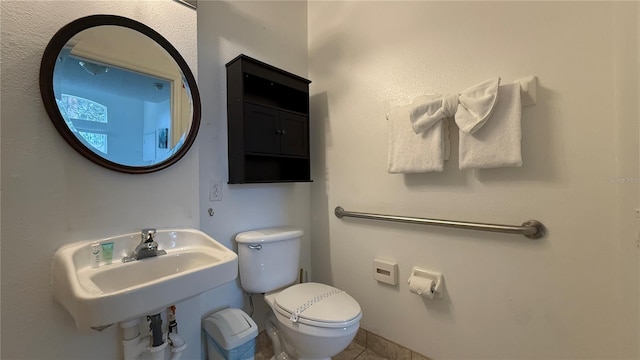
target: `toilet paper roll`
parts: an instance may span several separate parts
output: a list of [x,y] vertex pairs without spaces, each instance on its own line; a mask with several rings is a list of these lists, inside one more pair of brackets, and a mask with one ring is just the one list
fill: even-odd
[[433,290],[435,285],[433,280],[422,277],[413,276],[409,278],[409,288],[410,292],[411,292],[429,299],[433,299],[435,294]]

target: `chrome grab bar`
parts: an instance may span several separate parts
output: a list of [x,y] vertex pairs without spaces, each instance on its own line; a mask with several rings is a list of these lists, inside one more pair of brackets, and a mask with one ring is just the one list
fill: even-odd
[[427,225],[456,228],[471,230],[485,231],[523,235],[528,238],[533,239],[538,239],[545,236],[546,230],[544,226],[541,222],[534,220],[529,220],[525,222],[520,226],[516,226],[493,224],[455,221],[410,217],[346,211],[341,206],[337,206],[334,212],[336,217],[340,218],[345,217],[350,217],[377,220]]

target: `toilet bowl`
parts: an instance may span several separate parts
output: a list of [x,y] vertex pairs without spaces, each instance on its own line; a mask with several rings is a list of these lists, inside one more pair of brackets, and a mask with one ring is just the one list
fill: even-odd
[[[304,283],[289,287],[281,291],[272,292],[265,295],[265,300],[272,310],[278,325],[278,329],[281,333],[285,352],[289,355],[301,359],[326,359],[336,355],[346,348],[356,335],[362,315],[360,306],[354,299],[345,292],[325,284],[315,283]],[[316,303],[299,312],[296,321],[292,320],[292,314],[304,307],[308,300],[312,301],[317,298]]]
[[[329,359],[345,349],[356,335],[362,314],[359,304],[348,293],[329,285],[314,282],[295,284],[298,271],[300,240],[303,234],[300,229],[288,228],[271,228],[240,233],[236,236],[241,283],[243,288],[249,293],[265,293],[265,301],[272,310],[271,319],[276,325],[278,338],[273,342],[277,358],[316,359]],[[281,344],[281,349],[277,349],[277,344]]]

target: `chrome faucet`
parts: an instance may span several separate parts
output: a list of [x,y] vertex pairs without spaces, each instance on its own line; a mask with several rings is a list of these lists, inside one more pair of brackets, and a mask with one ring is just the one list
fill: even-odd
[[141,230],[141,242],[137,245],[132,254],[125,256],[122,260],[123,263],[146,258],[150,257],[154,257],[166,254],[166,250],[158,250],[158,244],[155,240],[156,229],[150,228]]

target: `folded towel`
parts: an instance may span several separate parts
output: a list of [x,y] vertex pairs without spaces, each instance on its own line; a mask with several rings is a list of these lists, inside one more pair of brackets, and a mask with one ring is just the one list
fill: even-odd
[[392,108],[388,113],[389,138],[388,173],[409,173],[442,172],[444,168],[444,160],[448,158],[449,149],[448,134],[448,123],[445,119],[434,122],[431,127],[418,134],[414,132],[410,118],[410,112],[416,105],[411,105]]
[[455,116],[455,121],[461,129],[469,133],[473,133],[482,127],[489,117],[496,103],[500,78],[496,77],[471,87],[458,94],[430,95],[417,98],[410,106],[398,107],[391,110],[388,116],[389,124],[389,173],[414,173],[435,171],[439,172],[443,171],[444,160],[449,160],[449,147],[448,124],[447,118]]
[[459,128],[468,133],[472,134],[476,131],[481,128],[490,116],[497,100],[500,77],[483,82],[465,90],[459,96],[459,104],[455,116],[455,121]]
[[417,99],[413,102],[414,107],[411,111],[411,122],[415,133],[420,133],[428,129],[440,120],[449,117],[455,117],[455,121],[459,128],[469,133],[472,133],[481,128],[488,118],[496,102],[498,87],[500,83],[500,78],[496,77],[471,87],[458,94],[434,95]]
[[522,165],[521,146],[521,108],[520,87],[518,83],[499,86],[497,100],[485,124],[471,132],[466,131],[461,126],[459,133],[459,169],[508,167],[518,167]]

